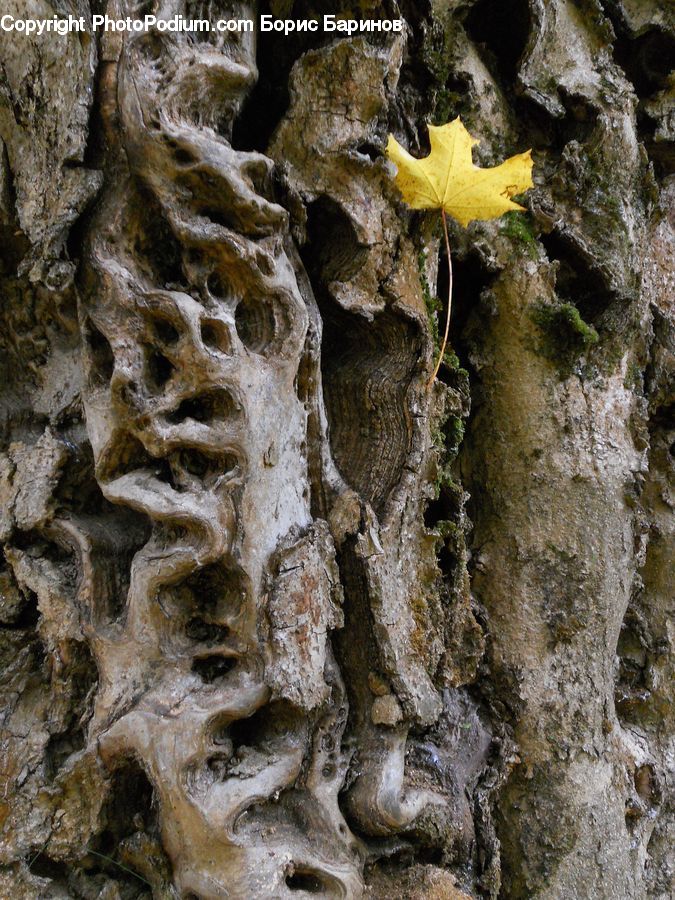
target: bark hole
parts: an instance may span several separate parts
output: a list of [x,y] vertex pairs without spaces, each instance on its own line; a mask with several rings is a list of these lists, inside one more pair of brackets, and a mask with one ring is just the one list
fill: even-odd
[[[476,311],[481,303],[481,295],[489,288],[494,276],[490,273],[477,255],[470,252],[464,256],[453,256],[453,287],[449,341],[450,349],[455,353],[464,369],[473,372],[469,359],[469,345],[471,340]],[[441,304],[437,314],[438,327],[441,332],[444,328],[447,312],[448,290],[448,273],[445,255],[439,264],[436,294]],[[439,371],[439,378],[454,387],[458,388],[457,379],[464,380],[457,369],[451,369],[444,364]]]
[[598,120],[598,107],[581,94],[577,93],[570,93],[561,86],[558,91],[558,95],[566,110],[565,116],[560,119],[551,121],[550,126],[555,136],[555,144],[561,151],[570,141],[575,141],[581,144],[587,143],[592,136],[597,126]]
[[26,587],[20,589],[15,580],[11,570],[8,566],[3,555],[0,559],[0,629],[5,630],[34,630],[38,623],[40,615],[37,594],[33,591]]
[[215,420],[224,421],[233,415],[236,410],[236,404],[230,393],[224,389],[215,389],[201,395],[183,400],[175,410],[167,415],[168,421],[173,424],[178,424],[190,418],[198,422],[209,422]]
[[231,352],[231,343],[228,329],[225,324],[217,320],[206,320],[201,322],[201,338],[205,346],[212,350],[227,354]]
[[205,488],[212,488],[217,481],[226,475],[232,475],[237,469],[239,465],[239,460],[234,454],[226,453],[208,453],[197,449],[187,448],[180,452],[178,458],[178,464],[185,472],[201,480]]
[[276,701],[260,709],[252,715],[232,723],[229,728],[228,736],[232,743],[235,751],[243,747],[254,747],[261,746],[269,742],[271,738],[289,733],[297,726],[298,713],[293,710],[290,704],[284,701]]
[[230,295],[230,290],[226,282],[218,272],[212,272],[207,279],[207,288],[212,297],[222,300],[227,300]]
[[98,682],[98,671],[90,650],[85,644],[72,642],[67,655],[70,661],[63,678],[69,686],[69,711],[65,728],[51,734],[45,753],[46,776],[53,779],[69,757],[83,749],[86,744],[86,727],[93,711],[94,691]]
[[235,313],[235,325],[239,338],[246,348],[253,353],[264,354],[275,339],[277,330],[275,319],[275,312],[272,306],[267,301],[244,298],[238,304]]
[[167,287],[182,284],[184,280],[181,245],[176,239],[158,204],[148,192],[141,191],[136,198],[135,218],[143,225],[138,227],[134,244],[134,250],[140,262],[148,264],[155,284]]
[[325,302],[320,304],[324,324],[321,359],[324,393],[334,459],[344,479],[381,513],[389,493],[398,482],[410,447],[411,433],[407,394],[421,349],[419,337],[414,326],[388,309],[379,314],[371,324],[359,315],[346,312],[333,303]]
[[114,355],[110,343],[103,333],[90,322],[85,327],[85,333],[90,355],[90,378],[92,387],[108,385],[112,377],[114,369]]
[[99,476],[103,476],[107,480],[111,480],[140,469],[147,469],[154,473],[159,471],[158,466],[159,460],[150,456],[140,440],[131,434],[127,433],[119,436],[115,449],[110,451],[107,457],[99,467]]
[[[232,134],[232,145],[238,150],[254,150],[265,152],[278,125],[287,111],[290,102],[289,77],[294,64],[303,54],[325,42],[326,38],[319,29],[317,33],[307,32],[302,33],[292,32],[281,42],[276,39],[273,32],[262,32],[258,35],[256,59],[258,71],[258,80],[246,99],[241,112],[235,121]],[[274,8],[274,4],[264,0],[259,10],[259,14],[269,14]],[[293,11],[298,17],[311,14],[311,8],[297,9]],[[265,110],[265,116],[260,115],[261,108]]]
[[648,650],[638,618],[630,607],[622,624],[616,651],[619,663],[619,667],[615,690],[615,701],[617,712],[621,720],[630,722],[640,718],[647,708],[647,702],[651,695],[649,684]]
[[156,340],[162,344],[172,345],[178,342],[180,336],[178,331],[174,324],[169,320],[161,316],[153,315],[152,320],[152,327]]
[[195,617],[188,622],[186,628],[186,633],[188,637],[196,641],[204,643],[221,643],[230,635],[230,629],[226,626],[207,621],[201,618]]
[[645,98],[667,87],[668,78],[672,70],[672,61],[675,57],[675,36],[659,29],[651,29],[633,39],[620,35],[614,44],[614,58],[624,71],[634,87],[638,97]]
[[201,677],[204,682],[211,684],[222,681],[235,667],[238,659],[219,655],[212,655],[196,659],[193,663],[192,670]]
[[204,613],[208,613],[209,617],[219,621],[224,620],[226,616],[234,617],[239,613],[245,593],[243,578],[235,569],[230,569],[217,563],[202,568],[188,578],[183,584],[189,593],[192,607]]
[[494,74],[509,82],[515,78],[519,61],[527,43],[531,26],[528,0],[516,0],[507,4],[500,0],[478,0],[472,7],[464,23],[465,29],[470,39],[477,45],[484,55],[486,63]]
[[158,806],[154,789],[144,770],[135,759],[130,758],[122,761],[112,774],[109,791],[101,813],[101,830],[91,842],[92,853],[85,862],[88,873],[103,872],[117,883],[120,896],[135,898],[146,895],[151,881],[158,887],[165,887],[171,876],[171,865],[159,842]]
[[68,867],[63,861],[55,860],[44,852],[38,852],[30,861],[30,871],[42,878],[47,878],[59,885],[62,889],[66,887],[69,873]]
[[307,212],[307,225],[308,243],[303,251],[303,261],[311,275],[328,287],[333,280],[345,282],[353,278],[365,264],[368,256],[368,249],[359,242],[354,226],[339,204],[328,197],[322,197],[309,205]]
[[324,892],[324,886],[322,880],[314,874],[308,871],[296,870],[291,874],[287,875],[285,881],[288,888],[292,891],[301,891],[306,893],[319,894]]
[[614,296],[608,289],[602,273],[595,268],[559,233],[553,232],[549,234],[542,234],[540,239],[545,248],[549,261],[559,263],[556,275],[556,294],[562,299],[570,302],[577,307],[583,319],[590,322],[596,323],[613,302]]
[[152,392],[158,392],[166,385],[175,370],[174,364],[158,349],[151,346],[145,345],[146,371],[147,384]]

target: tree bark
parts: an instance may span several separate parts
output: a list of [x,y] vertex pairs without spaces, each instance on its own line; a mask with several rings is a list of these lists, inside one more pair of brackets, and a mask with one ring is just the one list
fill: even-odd
[[[348,898],[668,898],[675,890],[675,735],[672,565],[674,282],[673,82],[666,63],[675,45],[675,25],[666,0],[445,0],[348,4],[241,0],[50,0],[39,15],[231,19],[344,15],[363,21],[403,18],[404,31],[333,34],[118,32],[31,36],[0,32],[0,286],[2,301],[0,664],[2,686],[0,895],[14,898],[280,898],[311,894]],[[429,152],[425,124],[459,116],[476,138],[475,163],[488,166],[532,146],[536,187],[522,199],[528,211],[450,231],[454,273],[450,351],[430,388],[448,283],[439,218],[403,206],[383,151],[390,131],[418,157]],[[35,16],[21,0],[6,0],[8,15]]]

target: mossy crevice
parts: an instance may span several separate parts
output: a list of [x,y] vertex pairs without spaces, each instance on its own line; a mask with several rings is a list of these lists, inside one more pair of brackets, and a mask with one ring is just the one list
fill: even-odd
[[536,225],[530,213],[526,212],[511,211],[504,214],[500,220],[500,233],[525,251],[531,259],[535,260],[539,258],[538,239],[536,231]]
[[568,302],[551,305],[539,301],[530,311],[530,317],[541,331],[542,339],[536,347],[537,351],[557,365],[563,375],[569,375],[581,357],[586,356],[591,349],[599,340],[599,335],[595,328],[583,320],[577,307]]
[[427,314],[435,355],[440,351],[440,340],[438,319],[438,315],[442,310],[442,304],[437,295],[432,292],[426,272],[427,253],[423,250],[419,252],[417,259],[420,283]]

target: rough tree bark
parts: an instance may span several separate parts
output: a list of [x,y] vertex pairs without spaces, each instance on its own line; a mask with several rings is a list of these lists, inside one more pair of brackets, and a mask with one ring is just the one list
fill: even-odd
[[[275,898],[287,896],[449,898],[668,898],[675,889],[675,739],[672,552],[673,197],[673,14],[668,0],[459,0],[326,3],[238,0],[4,0],[8,14],[251,18],[264,11],[297,19],[331,11],[364,18],[405,17],[406,31],[355,36],[215,34],[0,35],[0,284],[2,311],[0,657],[2,690],[0,896],[10,898]],[[420,155],[427,151],[424,123],[458,116],[481,141],[475,159],[487,165],[532,145],[536,168],[527,214],[451,231],[456,274],[451,353],[431,391],[427,390],[445,287],[437,218],[403,208],[382,153],[389,131]]]

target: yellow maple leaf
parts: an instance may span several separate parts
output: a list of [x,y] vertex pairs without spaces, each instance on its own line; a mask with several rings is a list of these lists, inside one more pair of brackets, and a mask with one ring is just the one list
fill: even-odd
[[458,116],[454,121],[441,126],[428,125],[431,149],[430,155],[423,159],[412,157],[390,134],[387,146],[387,154],[397,167],[396,183],[407,204],[414,209],[441,209],[465,227],[471,220],[496,218],[511,210],[524,210],[511,197],[533,187],[531,150],[512,156],[500,165],[490,168],[481,168],[473,164],[471,148],[479,141],[471,137]]

